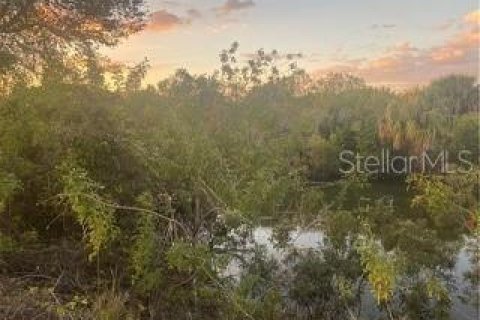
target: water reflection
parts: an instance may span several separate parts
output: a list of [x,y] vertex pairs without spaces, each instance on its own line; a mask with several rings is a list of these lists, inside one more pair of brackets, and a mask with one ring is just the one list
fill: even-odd
[[[410,267],[413,274],[420,271],[414,267],[417,261],[423,261],[432,267],[432,271],[447,284],[449,295],[452,300],[448,313],[451,319],[478,319],[478,311],[474,303],[478,296],[478,283],[474,284],[468,276],[477,267],[474,263],[474,253],[467,245],[478,246],[473,239],[462,239],[463,247],[458,248],[459,241],[448,247],[455,248],[455,254],[448,251],[434,250],[419,251],[410,258]],[[325,259],[337,259],[341,256],[348,257],[344,252],[343,256],[338,251],[336,257],[332,256],[332,251],[328,239],[322,231],[307,230],[303,231],[299,229],[290,232],[288,246],[281,248],[275,245],[273,227],[259,227],[254,230],[253,235],[254,242],[258,245],[265,247],[268,254],[281,264],[296,265],[298,274],[295,282],[305,280],[299,278],[300,273],[304,275],[308,272],[305,266],[311,264],[316,269],[321,268],[325,263]],[[368,289],[365,281],[361,290],[360,304],[358,313],[361,318],[368,319],[382,318],[382,310],[378,307],[374,298]],[[420,305],[423,297],[416,294],[412,297],[402,297],[408,301],[399,302],[405,307],[412,308],[409,319],[431,319],[426,311],[421,311],[425,306]],[[334,269],[327,273],[327,278],[331,279],[342,270]],[[354,266],[359,262],[352,257],[351,261],[345,258],[345,262],[352,262]],[[410,279],[410,286],[421,279]],[[313,286],[314,291],[326,289],[321,287]],[[444,260],[442,264],[435,265],[443,256]],[[299,289],[294,287],[290,293],[295,294]],[[316,274],[309,274],[318,280],[320,275]],[[306,293],[313,299],[311,292]],[[311,282],[316,279],[304,279]],[[297,297],[298,300],[305,297]],[[360,267],[357,271],[361,273]],[[430,316],[435,316],[431,312]]]
[[[249,246],[256,248],[255,268],[251,269],[251,264],[237,264],[228,271],[236,274],[240,282],[259,270],[260,261],[269,266],[262,271],[268,281],[263,281],[264,290],[278,290],[284,301],[284,314],[297,319],[478,319],[478,289],[479,267],[478,240],[466,237],[461,225],[457,221],[437,219],[433,220],[419,210],[399,204],[390,195],[372,200],[363,198],[354,206],[347,208],[341,206],[335,207],[322,216],[321,222],[314,228],[291,227],[291,223],[280,223],[255,228]],[[359,254],[359,242],[367,243],[376,248],[365,248],[367,254]],[[388,293],[388,279],[392,279],[392,293]],[[365,275],[365,268],[370,268],[369,277]],[[369,237],[373,241],[358,241]],[[374,261],[364,261],[366,257]]]

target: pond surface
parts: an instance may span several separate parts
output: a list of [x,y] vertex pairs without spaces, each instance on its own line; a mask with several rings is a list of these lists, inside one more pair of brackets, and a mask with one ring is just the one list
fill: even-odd
[[[260,226],[254,230],[248,247],[258,246],[263,248],[267,256],[277,262],[281,269],[277,278],[285,284],[284,291],[287,298],[300,281],[316,283],[328,282],[339,275],[347,278],[351,275],[351,283],[357,283],[363,272],[351,240],[360,232],[358,226],[365,216],[373,226],[371,232],[387,251],[401,254],[403,263],[401,274],[397,275],[398,286],[392,299],[400,314],[406,315],[404,319],[449,319],[468,320],[479,319],[478,308],[479,240],[467,236],[457,224],[442,221],[434,222],[426,219],[411,206],[411,196],[404,185],[377,184],[364,193],[359,201],[350,203],[366,203],[367,210],[363,209],[352,214],[349,207],[335,212],[314,226],[305,227],[295,226],[279,232],[280,221]],[[389,319],[384,307],[379,307],[366,281],[359,285],[355,315],[356,319]],[[426,278],[438,281],[445,290],[447,298],[437,299],[434,304],[423,288],[428,287]],[[310,274],[311,280],[298,273],[312,270],[298,268],[303,262],[303,258],[317,263],[313,268],[324,269],[329,271]],[[243,270],[238,264],[233,263],[229,268],[228,273],[240,278]],[[379,206],[377,202],[371,200],[381,198],[386,207]],[[325,277],[320,282],[318,277]],[[325,290],[324,286],[317,290]]]
[[[472,283],[464,275],[474,268],[473,259],[472,245],[479,245],[472,243],[476,240],[464,238],[464,245],[456,254],[454,258],[455,262],[451,269],[447,271],[452,277],[449,282],[449,295],[453,299],[450,314],[451,319],[462,320],[475,320],[479,319],[478,309],[472,304],[463,301],[456,296],[464,294],[464,291],[472,287]],[[292,240],[289,244],[293,247],[300,250],[310,250],[321,251],[326,237],[321,231],[315,231],[311,230],[303,231],[299,229],[291,232],[290,237]],[[263,246],[267,249],[268,253],[280,262],[284,260],[287,254],[286,250],[276,248],[273,238],[273,227],[259,227],[255,229],[253,237],[256,244]],[[362,299],[362,316],[366,319],[373,319],[379,317],[381,313],[377,306],[373,297],[367,289]],[[478,295],[478,292],[471,292]]]

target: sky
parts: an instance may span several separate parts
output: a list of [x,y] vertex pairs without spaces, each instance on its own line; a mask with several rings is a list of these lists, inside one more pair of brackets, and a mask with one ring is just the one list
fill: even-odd
[[153,84],[170,75],[177,69],[184,68],[195,74],[210,73],[219,67],[219,52],[235,41],[240,43],[239,54],[244,59],[261,48],[270,51],[275,49],[282,53],[302,53],[299,65],[318,78],[330,72],[346,72],[362,77],[371,84],[403,88],[425,84],[433,79],[453,73],[468,74],[479,77],[480,12],[478,0],[249,0],[146,0],[149,13],[145,29],[125,40],[117,47],[102,50],[111,60],[134,65],[147,57],[151,66],[145,81]]

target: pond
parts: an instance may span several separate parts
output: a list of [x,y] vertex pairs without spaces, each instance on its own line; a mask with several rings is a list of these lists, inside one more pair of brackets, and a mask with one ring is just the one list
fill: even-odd
[[[466,236],[454,222],[450,225],[437,224],[426,219],[411,206],[411,196],[404,185],[385,183],[373,186],[358,200],[371,210],[361,210],[352,214],[349,207],[337,210],[313,226],[298,225],[285,229],[280,220],[255,227],[247,246],[262,248],[267,260],[273,260],[278,267],[271,279],[281,284],[284,297],[295,305],[293,316],[300,318],[298,313],[304,313],[306,319],[315,319],[326,314],[333,308],[347,308],[350,319],[389,319],[389,313],[394,313],[404,319],[454,319],[463,320],[478,319],[478,286],[479,264],[478,239]],[[362,263],[358,256],[354,240],[362,231],[358,224],[365,219],[370,219],[372,235],[391,257],[401,261],[401,270],[395,274],[395,288],[389,306],[379,304],[363,274]],[[342,278],[348,283],[356,298],[343,306],[340,298],[332,299],[338,292],[332,283]],[[239,261],[229,264],[228,273],[238,279],[250,272],[242,268]],[[375,202],[387,206],[375,209]],[[371,199],[382,199],[379,203]],[[329,315],[327,319],[339,317]]]
[[[475,239],[465,239],[464,245],[456,254],[454,259],[456,263],[448,270],[442,270],[446,273],[450,273],[451,277],[449,280],[449,294],[453,301],[450,312],[451,319],[462,320],[474,320],[478,319],[478,311],[474,305],[470,304],[457,296],[467,294],[464,291],[472,287],[472,284],[466,275],[474,267],[473,262],[473,253],[470,247]],[[289,242],[293,247],[300,250],[310,250],[321,251],[325,236],[321,231],[303,230],[298,229],[290,234],[290,238],[295,240]],[[254,232],[254,239],[255,243],[266,247],[268,252],[279,261],[283,261],[288,253],[284,250],[276,248],[272,239],[274,230],[270,227],[257,227]],[[362,297],[361,316],[366,319],[373,319],[380,316],[381,313],[377,306],[373,297],[367,289]],[[478,294],[474,290],[471,294]]]

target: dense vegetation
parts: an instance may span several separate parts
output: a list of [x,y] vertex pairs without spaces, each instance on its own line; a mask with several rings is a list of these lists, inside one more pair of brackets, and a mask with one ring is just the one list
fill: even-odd
[[[131,23],[140,23],[139,1],[107,1],[99,21],[106,24],[96,38],[86,31],[74,39],[58,39],[79,49],[82,61],[90,61],[75,67],[53,65],[44,58],[42,70],[29,73],[34,82],[18,81],[20,73],[31,72],[21,60],[12,60],[22,48],[6,44],[7,53],[0,51],[1,92],[0,103],[0,317],[16,319],[43,318],[87,319],[359,319],[363,292],[371,291],[382,317],[393,319],[447,319],[452,302],[444,277],[465,237],[478,235],[479,88],[474,78],[457,74],[433,81],[430,85],[400,93],[367,85],[363,80],[350,75],[334,74],[315,80],[297,67],[294,56],[260,50],[255,58],[243,64],[237,57],[238,43],[220,53],[220,69],[210,75],[192,75],[183,69],[154,86],[142,87],[140,83],[149,65],[145,62],[130,68],[106,69],[92,47],[80,47],[80,42],[114,44],[114,38],[127,35],[133,26],[127,23],[122,33],[110,34],[124,24],[107,18],[121,10]],[[437,154],[444,149],[453,155],[462,150],[470,150],[468,173],[439,174],[436,167],[426,175],[418,170],[404,174],[341,174],[339,154],[343,149],[366,155],[378,155],[387,148],[395,155]],[[301,251],[291,245],[292,231],[321,228],[327,239],[320,250]],[[272,241],[284,253],[282,263],[272,258],[268,251],[252,242],[252,231],[267,220],[275,227]],[[405,190],[408,211],[397,213],[398,199],[389,200],[373,190],[376,183],[393,181]],[[21,31],[9,32],[4,25],[15,18],[0,20],[0,39],[14,39],[10,35],[30,37],[28,19]],[[92,0],[91,7],[72,8],[89,17],[97,11]],[[472,269],[469,274],[474,291],[478,283],[478,270]],[[451,165],[456,168],[466,165],[452,157]],[[85,30],[77,19],[70,27]],[[241,270],[232,276],[231,268]]]

